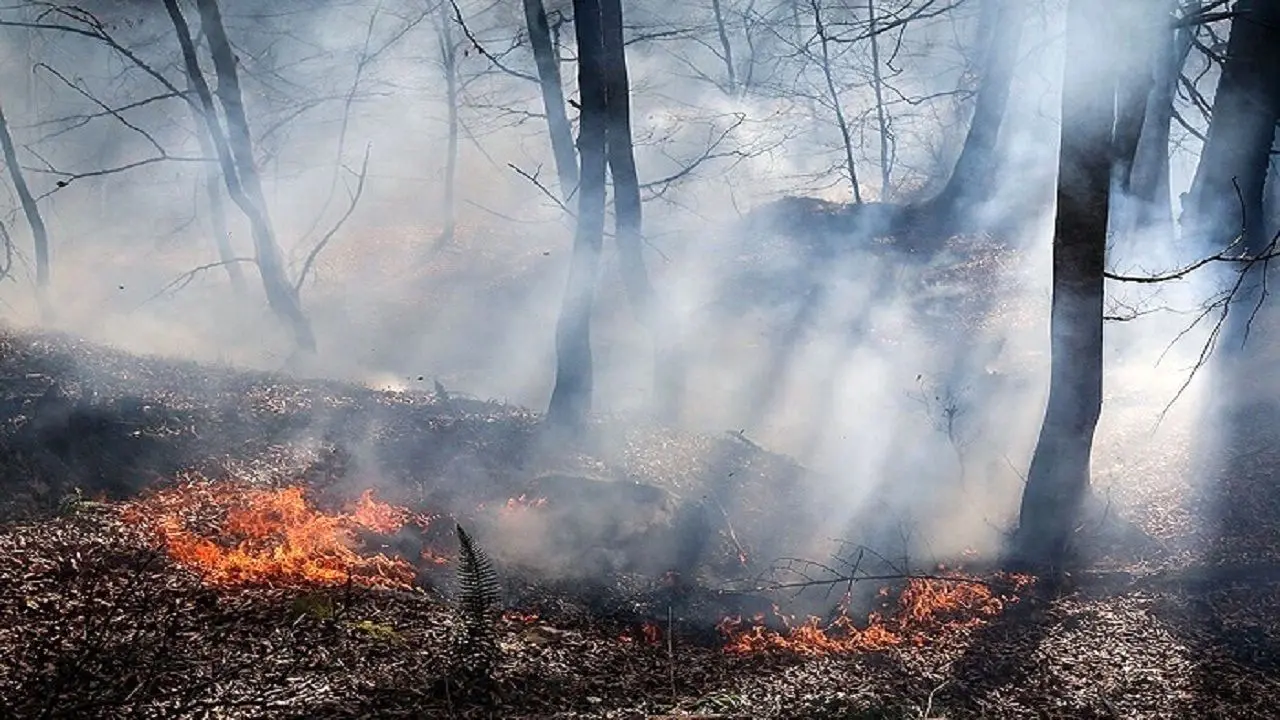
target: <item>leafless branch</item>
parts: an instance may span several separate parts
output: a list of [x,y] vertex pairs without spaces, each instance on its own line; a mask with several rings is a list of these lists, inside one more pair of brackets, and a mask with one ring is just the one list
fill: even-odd
[[363,193],[367,176],[371,148],[371,144],[367,144],[355,188],[351,195],[350,202],[345,212],[311,250],[305,260],[294,285],[294,293],[299,292],[318,255],[329,243],[353,213]]

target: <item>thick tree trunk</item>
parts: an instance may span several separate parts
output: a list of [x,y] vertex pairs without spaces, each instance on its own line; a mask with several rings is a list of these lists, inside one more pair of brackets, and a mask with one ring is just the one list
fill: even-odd
[[[1062,129],[1053,252],[1053,285],[1051,331],[1051,376],[1048,403],[1023,496],[1013,555],[1019,565],[1059,570],[1067,558],[1067,547],[1090,483],[1089,466],[1093,438],[1102,404],[1103,293],[1111,164],[1110,158],[1116,84],[1114,59],[1099,51],[1075,54],[1065,66],[1062,105]],[[1066,47],[1115,47],[1098,41],[1098,18],[1108,17],[1113,9],[1109,0],[1069,0]]]
[[607,112],[600,9],[599,0],[574,0],[575,22],[578,45],[579,85],[581,112],[579,147],[581,166],[577,224],[568,282],[556,330],[556,377],[547,412],[547,421],[554,426],[574,431],[582,429],[590,412],[593,392],[593,374],[590,326],[594,294],[600,261],[605,218],[605,196]]
[[300,301],[286,275],[280,251],[269,216],[253,151],[252,137],[243,104],[236,59],[226,34],[217,0],[196,0],[203,32],[208,43],[218,81],[217,94],[227,122],[226,144],[233,159],[245,202],[241,207],[247,212],[254,240],[256,257],[268,302],[273,311],[290,325],[298,349],[313,353],[316,346],[310,323],[302,311]]
[[1269,154],[1280,113],[1280,42],[1276,40],[1280,23],[1280,3],[1273,0],[1239,0],[1232,24],[1225,62],[1215,95],[1208,135],[1187,200],[1188,206],[1183,219],[1183,231],[1197,241],[1207,243],[1216,252],[1244,231],[1245,249],[1256,252],[1266,245],[1268,239],[1263,231],[1262,201]]
[[542,98],[562,197],[567,200],[572,194],[578,183],[578,169],[571,128],[566,112],[557,51],[553,43],[544,6],[541,0],[523,0],[525,16],[538,75]]
[[670,419],[674,417],[681,393],[680,373],[674,359],[676,354],[663,334],[671,320],[659,308],[643,253],[642,204],[633,147],[630,117],[630,92],[623,31],[623,18],[620,0],[600,0],[604,67],[606,71],[605,86],[608,123],[606,133],[608,165],[613,183],[616,232],[621,274],[636,317],[649,331],[655,350],[653,373],[656,404],[659,414]]
[[50,257],[48,232],[38,205],[28,186],[17,157],[15,145],[7,118],[0,105],[0,148],[3,152],[3,156],[25,217],[32,233],[36,275],[36,298],[41,317],[46,322],[52,319],[52,310],[48,295],[50,280]]
[[991,36],[979,39],[988,42],[988,49],[974,107],[974,111],[965,140],[948,182],[938,194],[927,203],[931,215],[942,225],[950,225],[970,211],[972,207],[989,199],[995,189],[995,163],[997,141],[1007,106],[1025,21],[1026,3],[1021,0],[985,0],[984,13],[988,14]]
[[[1147,103],[1144,122],[1128,182],[1129,195],[1135,206],[1135,225],[1172,237],[1174,233],[1174,225],[1170,183],[1170,134],[1176,90],[1179,76],[1192,47],[1192,29],[1182,28],[1168,34],[1160,46],[1156,60],[1153,84]],[[1179,0],[1165,0],[1171,12],[1179,5]]]

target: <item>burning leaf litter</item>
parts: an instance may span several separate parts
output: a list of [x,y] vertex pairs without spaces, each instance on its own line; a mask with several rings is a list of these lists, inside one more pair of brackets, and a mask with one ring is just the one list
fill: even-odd
[[[820,618],[811,616],[797,624],[794,617],[785,615],[775,606],[774,613],[787,628],[781,632],[764,627],[764,615],[757,615],[748,623],[740,617],[726,617],[716,627],[726,638],[725,652],[736,654],[768,652],[788,652],[803,655],[820,655],[883,651],[906,645],[922,646],[956,632],[981,626],[1002,613],[1007,606],[1018,601],[1017,594],[998,594],[990,585],[976,578],[952,573],[945,577],[911,577],[898,598],[896,609],[889,617],[877,612],[870,613],[865,627],[859,627],[848,613],[847,602],[842,602],[835,619],[825,624]],[[1035,581],[1031,576],[1010,574],[1000,577],[1016,591],[1029,587]],[[887,586],[879,592],[886,598],[892,591]]]
[[[155,532],[173,560],[199,573],[208,585],[225,587],[261,585],[279,587],[356,584],[368,587],[405,589],[411,586],[416,570],[408,561],[378,553],[362,554],[359,532],[392,535],[411,521],[425,526],[429,519],[413,516],[407,509],[374,500],[373,490],[366,490],[347,512],[326,512],[315,507],[302,486],[265,488],[232,481],[213,482],[197,475],[127,505],[122,513],[126,522],[142,525]],[[444,558],[430,558],[437,564]]]

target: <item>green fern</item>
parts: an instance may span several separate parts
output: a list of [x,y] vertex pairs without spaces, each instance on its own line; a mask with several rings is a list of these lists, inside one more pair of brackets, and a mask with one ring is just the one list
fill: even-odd
[[455,650],[456,670],[459,679],[468,685],[488,685],[498,660],[496,625],[500,609],[501,593],[497,574],[485,553],[459,524],[456,528],[459,542],[459,559],[457,571],[460,631],[456,638]]

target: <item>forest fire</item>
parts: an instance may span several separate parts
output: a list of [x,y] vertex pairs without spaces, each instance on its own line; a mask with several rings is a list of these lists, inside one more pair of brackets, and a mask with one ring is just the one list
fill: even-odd
[[158,492],[127,507],[123,516],[127,522],[142,524],[156,531],[172,559],[201,573],[206,584],[224,587],[254,585],[294,587],[351,583],[368,587],[407,588],[415,576],[414,566],[402,559],[359,552],[359,532],[393,534],[413,518],[407,509],[374,500],[372,490],[366,490],[346,513],[327,513],[312,506],[301,487],[259,488],[237,483],[213,483],[201,477]]
[[[764,615],[758,615],[749,622],[739,617],[726,617],[716,627],[727,638],[726,653],[741,654],[776,651],[808,655],[818,655],[878,651],[909,644],[920,646],[956,631],[979,626],[1001,613],[1007,605],[1018,601],[1016,595],[998,595],[990,586],[975,579],[957,575],[953,578],[910,578],[899,596],[896,610],[887,617],[879,613],[870,613],[865,627],[858,627],[843,608],[833,621],[825,624],[818,618],[810,617],[796,625],[794,619],[773,610],[788,628],[780,632],[763,627]],[[1030,576],[1012,575],[1005,578],[1015,589],[1022,589],[1034,581]],[[883,587],[880,595],[887,596],[891,591]]]

